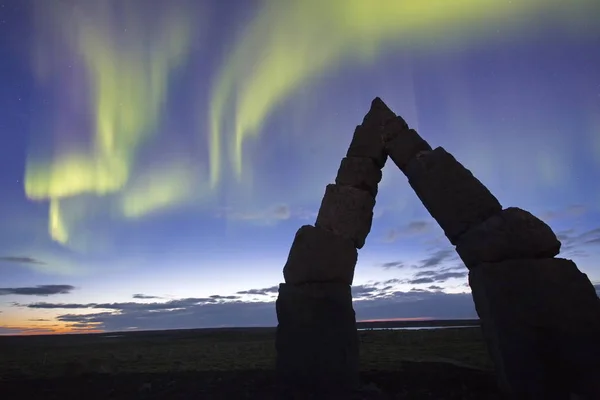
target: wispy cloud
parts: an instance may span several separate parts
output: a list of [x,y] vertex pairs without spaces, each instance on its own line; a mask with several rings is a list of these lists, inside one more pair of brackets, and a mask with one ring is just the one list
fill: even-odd
[[[17,304],[16,306],[40,309],[93,309],[99,312],[82,314],[74,312],[59,315],[56,319],[71,329],[113,331],[117,330],[193,328],[227,326],[273,326],[277,323],[273,299],[266,301],[241,301],[237,299],[229,300],[239,296],[212,295],[206,298],[191,298],[149,303],[112,303],[100,304],[96,303],[82,304],[45,303]],[[355,309],[359,320],[383,318],[414,318],[418,317],[443,318],[476,318],[470,293],[450,294],[442,292],[440,287],[434,286],[407,291],[401,291],[395,288],[402,282],[398,279],[390,279],[352,287]],[[244,290],[242,294],[274,293],[274,288]]]
[[42,265],[46,265],[46,263],[37,259],[32,257],[22,256],[2,256],[4,257],[0,257],[0,262],[12,263],[19,264],[29,264]]
[[457,271],[456,268],[449,267],[451,268],[445,268],[441,270],[433,270],[421,271],[416,274],[414,278],[406,280],[405,283],[412,284],[421,284],[438,283],[442,283],[450,279],[459,279],[466,278],[468,273],[465,267],[462,271]]
[[289,205],[285,204],[280,204],[261,210],[236,210],[230,207],[224,207],[218,210],[216,217],[236,221],[242,221],[268,224],[272,224],[278,221],[287,220],[292,217],[292,211]]
[[135,299],[159,299],[163,298],[161,296],[157,296],[141,294],[133,294],[132,298],[133,297]]
[[381,264],[381,267],[385,269],[399,269],[407,267],[407,265],[405,262],[401,261],[391,261],[393,262],[388,262]]
[[21,295],[42,296],[46,296],[60,294],[68,294],[76,288],[70,285],[37,285],[39,286],[29,287],[5,288],[0,288],[0,295]]
[[238,295],[252,295],[263,296],[274,295],[278,293],[279,287],[277,286],[273,286],[268,288],[255,289],[251,289],[237,292]]
[[551,210],[544,212],[539,215],[539,218],[546,222],[559,219],[578,217],[584,215],[588,210],[586,206],[582,205],[572,205],[560,210]]
[[[224,326],[272,326],[276,324],[274,297],[278,291],[278,286],[257,288],[240,291],[232,295],[223,295],[217,294],[200,298],[186,298],[164,301],[138,302],[88,303],[55,303],[49,302],[13,303],[13,307],[22,307],[41,310],[66,310],[55,320],[71,331],[89,331],[106,330],[194,328]],[[441,286],[432,285],[407,291],[398,289],[408,280],[396,278],[370,282],[352,287],[353,303],[359,319],[417,317],[448,318],[476,317],[469,293],[460,295],[443,293]],[[463,305],[456,311],[457,302]],[[241,299],[255,297],[252,301]]]
[[420,261],[416,266],[416,268],[430,268],[440,266],[446,262],[459,262],[459,258],[454,249],[449,246],[443,248],[435,249],[425,258]]
[[4,326],[0,326],[0,335],[18,335],[41,334],[50,334],[56,332],[50,328],[22,327],[14,326],[8,327]]
[[383,240],[388,243],[392,243],[396,241],[401,238],[415,236],[428,233],[434,230],[436,225],[435,221],[414,220],[401,227],[388,230]]
[[560,255],[566,257],[587,257],[590,246],[600,245],[600,228],[596,228],[582,232],[578,232],[574,229],[569,229],[558,232],[557,237],[562,242]]

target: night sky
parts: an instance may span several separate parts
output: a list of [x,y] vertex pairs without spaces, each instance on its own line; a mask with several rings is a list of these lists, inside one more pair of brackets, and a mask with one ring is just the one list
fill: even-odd
[[[597,0],[430,0],[311,0],[285,1],[215,0],[123,1],[0,0],[0,334],[101,331],[229,326],[276,325],[274,301],[292,239],[300,225],[313,224],[326,184],[333,182],[356,125],[360,124],[374,97],[379,96],[435,147],[442,145],[489,187],[503,205],[525,208],[551,225],[563,243],[561,257],[572,258],[597,286],[600,281],[600,5]],[[395,165],[388,161],[378,195],[373,228],[359,256],[353,289],[358,320],[401,318],[476,318],[466,276],[467,270]]]

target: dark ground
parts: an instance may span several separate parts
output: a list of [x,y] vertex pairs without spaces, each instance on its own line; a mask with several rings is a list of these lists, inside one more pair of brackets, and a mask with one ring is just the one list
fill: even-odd
[[[274,328],[247,328],[124,333],[121,337],[110,337],[117,334],[20,337],[0,337],[0,396],[3,400],[24,399],[279,399],[274,374]],[[370,399],[500,399],[495,380],[479,327],[432,330],[360,331],[363,390],[355,398]],[[307,398],[287,393],[284,399]]]

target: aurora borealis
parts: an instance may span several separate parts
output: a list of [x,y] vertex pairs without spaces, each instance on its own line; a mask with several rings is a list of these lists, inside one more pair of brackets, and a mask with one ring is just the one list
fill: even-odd
[[[594,0],[532,0],[527,2],[482,0],[438,1],[397,0],[195,1],[86,0],[0,0],[0,119],[3,199],[0,209],[0,333],[45,332],[272,324],[271,302],[296,228],[313,222],[326,184],[332,181],[356,126],[363,119],[372,98],[378,95],[434,146],[444,146],[479,177],[505,205],[522,207],[545,219],[561,237],[564,257],[573,258],[594,283],[600,281],[600,43],[599,5]],[[391,163],[385,167],[372,232],[360,253],[355,280],[358,317],[364,319],[418,317],[454,318],[473,315],[464,269],[400,173]],[[149,324],[147,313],[163,312]]]

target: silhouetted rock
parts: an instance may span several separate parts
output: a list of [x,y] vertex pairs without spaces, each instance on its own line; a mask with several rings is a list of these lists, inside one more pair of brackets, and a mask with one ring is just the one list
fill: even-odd
[[527,211],[514,207],[510,207],[498,214],[494,215],[478,225],[473,227],[461,236],[455,249],[467,267],[472,268],[481,263],[488,262],[496,262],[513,259],[550,258],[559,255],[561,244],[552,230],[548,225]]
[[441,147],[434,149],[379,99],[375,98],[361,125],[356,128],[347,156],[341,163],[335,183],[327,186],[314,227],[304,226],[296,234],[284,272],[286,282],[331,281],[293,285],[281,284],[276,305],[278,322],[276,346],[279,381],[288,387],[333,389],[329,398],[338,398],[342,391],[358,387],[358,339],[350,289],[357,255],[354,248],[362,248],[371,227],[377,187],[388,154],[407,177],[416,194],[446,235],[470,270],[469,281],[487,345],[495,364],[501,388],[517,399],[568,399],[571,393],[578,393],[583,399],[600,400],[600,300],[587,276],[579,271],[572,261],[552,258],[560,251],[560,243],[549,226],[526,211],[516,208],[503,209],[498,200],[472,173]]
[[359,381],[359,361],[358,337],[352,301],[350,286],[342,283],[311,283],[300,285],[280,284],[276,308],[278,323],[276,335],[277,362],[276,366],[280,382],[291,390],[295,388],[317,390],[326,390],[338,393],[357,388]]
[[373,209],[375,205],[375,200],[368,192],[348,186],[344,186],[335,184],[331,184],[326,187],[325,194],[322,201],[316,221],[316,226],[326,229],[340,236],[351,240],[358,249],[363,247],[367,236],[370,231],[372,225]]
[[372,102],[369,111],[365,116],[361,125],[356,127],[352,140],[347,152],[347,157],[366,157],[372,159],[379,168],[383,168],[387,159],[387,155],[384,149],[382,138],[383,127],[392,120],[397,119],[396,115],[389,109],[381,99],[375,98]]
[[316,220],[315,227],[303,226],[296,235],[284,271],[284,277],[287,283],[280,286],[276,307],[279,324],[277,330],[277,368],[279,379],[285,386],[300,387],[313,387],[330,388],[333,396],[340,396],[344,391],[358,387],[358,338],[350,288],[353,278],[358,249],[362,248],[371,229],[377,186],[381,179],[381,169],[385,164],[387,157],[383,146],[382,133],[388,122],[399,123],[400,119],[377,97],[373,102],[361,125],[356,128],[345,158],[341,162],[336,179],[336,184],[327,185]]
[[410,184],[419,198],[432,216],[439,224],[452,244],[456,245],[460,236],[470,229],[502,210],[500,203],[484,185],[467,169],[440,146],[431,152],[422,152],[420,157],[414,157],[407,167],[406,172]]
[[481,264],[469,272],[469,280],[476,308],[482,323],[482,328],[501,383],[505,390],[517,396],[536,399],[551,398],[559,393],[566,395],[576,389],[575,384],[586,373],[599,370],[600,364],[600,302],[586,274],[580,272],[571,260],[549,258],[545,259],[525,259]]
[[[369,110],[363,119],[362,125],[369,127],[381,128],[387,124],[390,120],[398,118],[394,112],[385,104],[381,98],[377,97],[372,100]],[[401,117],[400,120],[403,121]],[[407,126],[405,122],[403,123]]]
[[378,110],[379,115],[387,115],[381,134],[385,149],[396,165],[404,172],[415,192],[431,215],[438,223],[469,269],[469,281],[487,345],[496,367],[500,384],[504,391],[519,399],[568,399],[573,392],[586,399],[600,399],[600,301],[591,282],[572,261],[551,258],[559,253],[561,244],[549,226],[526,211],[516,208],[509,208],[503,211],[499,202],[490,191],[450,154],[440,147],[430,151],[429,145],[413,130],[408,130],[404,120],[393,121],[391,111],[377,98],[371,108]]
[[362,125],[358,125],[355,129],[352,141],[347,151],[346,157],[363,157],[370,158],[380,169],[384,167],[387,159],[387,154],[385,153],[379,130],[375,128]]
[[376,165],[372,159],[364,157],[346,157],[342,159],[335,182],[335,184],[349,186],[366,191],[371,194],[371,196],[375,198],[378,190],[378,183],[381,181],[382,175],[380,168]]
[[348,285],[352,284],[357,257],[357,251],[353,242],[326,230],[316,227],[305,225],[298,230],[291,247],[288,258],[283,270],[285,282],[289,284],[296,284],[310,282],[335,282],[344,283]]
[[408,164],[418,153],[432,150],[431,146],[413,129],[403,129],[397,124],[391,124],[391,126],[385,128],[383,135],[384,146],[389,156],[395,164],[401,171],[405,172]]

